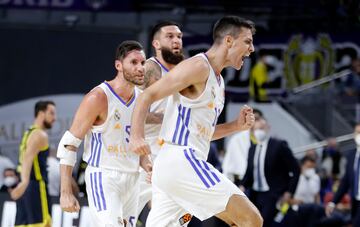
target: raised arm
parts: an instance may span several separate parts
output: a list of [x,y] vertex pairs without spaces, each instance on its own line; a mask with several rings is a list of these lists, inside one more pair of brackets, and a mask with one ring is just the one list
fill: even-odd
[[60,159],[61,191],[60,204],[64,211],[74,212],[79,210],[79,205],[73,194],[72,187],[72,177],[73,167],[76,162],[76,152],[81,142],[94,123],[107,116],[102,116],[102,111],[107,109],[106,95],[98,88],[93,90],[85,96],[76,113],[72,124],[69,131],[65,133],[59,144],[58,152],[58,156]]
[[24,158],[23,156],[21,167],[20,182],[10,193],[12,199],[16,200],[20,198],[22,196],[26,189],[29,183],[31,170],[35,156],[43,149],[48,146],[48,137],[46,133],[44,131],[36,129],[36,130],[31,133],[28,139],[26,146],[26,150],[24,153]]
[[139,155],[148,154],[150,150],[144,139],[144,127],[147,111],[152,103],[158,100],[166,97],[176,92],[181,91],[191,85],[198,85],[206,82],[208,76],[209,68],[208,64],[200,57],[188,59],[180,63],[175,67],[165,76],[149,87],[141,94],[137,100],[133,114],[130,141],[130,149]]

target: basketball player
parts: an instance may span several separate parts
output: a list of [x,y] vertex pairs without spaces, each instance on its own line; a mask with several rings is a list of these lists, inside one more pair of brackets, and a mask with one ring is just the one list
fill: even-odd
[[15,226],[24,227],[28,226],[51,227],[51,219],[47,188],[48,179],[47,166],[46,162],[49,151],[49,142],[46,130],[51,128],[56,119],[56,110],[54,102],[50,101],[40,101],[35,104],[35,120],[32,126],[25,132],[20,144],[19,155],[19,163],[17,170],[20,175],[20,182],[12,191],[10,188],[10,194],[12,199],[16,200],[16,205],[17,209],[16,214]]
[[83,160],[88,164],[85,173],[85,179],[89,205],[93,220],[93,226],[100,227],[111,226],[115,227],[124,226],[134,226],[134,220],[137,213],[139,186],[138,175],[139,163],[148,172],[152,169],[148,157],[143,155],[140,160],[138,155],[128,150],[131,116],[139,91],[134,87],[144,84],[145,62],[146,58],[141,44],[135,41],[123,41],[117,49],[115,63],[117,74],[113,80],[103,82],[88,93],[84,98],[76,114],[70,130],[66,132],[60,141],[57,154],[60,159],[61,169],[61,190],[60,205],[64,211],[74,212],[79,210],[79,205],[71,190],[71,176],[73,167],[76,162],[76,151],[85,136]]
[[186,226],[193,215],[203,220],[215,215],[230,225],[235,226],[262,226],[262,219],[257,209],[242,192],[229,180],[206,161],[210,145],[210,141],[224,137],[238,131],[250,129],[254,123],[254,115],[251,108],[246,106],[241,109],[237,119],[228,123],[216,125],[217,119],[223,108],[224,102],[224,82],[220,74],[225,67],[230,66],[237,69],[241,68],[244,58],[249,56],[254,50],[253,41],[254,23],[235,16],[225,16],[215,24],[213,32],[214,43],[206,53],[202,53],[183,61],[176,66],[165,76],[144,91],[138,99],[133,113],[130,143],[130,149],[141,155],[149,153],[149,147],[144,138],[144,126],[146,115],[146,111],[154,101],[169,96],[160,135],[163,144],[155,162],[152,176],[153,190],[152,208],[147,221],[147,226],[151,227],[160,226]]
[[[155,52],[155,56],[148,59],[145,64],[145,79],[144,88],[147,88],[162,77],[176,65],[184,59],[182,47],[182,33],[177,23],[170,21],[161,21],[153,27],[151,34],[153,47]],[[150,111],[156,117],[162,120],[156,124],[152,124],[147,121],[145,128],[145,134],[146,140],[149,144],[151,149],[152,159],[154,161],[160,148],[158,141],[163,115],[166,105],[166,98],[159,100],[151,105]],[[140,194],[138,212],[140,213],[144,207],[151,199],[152,194],[151,185],[146,180],[146,174],[142,171],[140,175]]]

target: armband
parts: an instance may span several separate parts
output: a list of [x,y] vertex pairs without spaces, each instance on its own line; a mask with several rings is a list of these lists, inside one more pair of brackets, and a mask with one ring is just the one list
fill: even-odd
[[59,143],[57,152],[57,156],[60,160],[60,164],[72,166],[72,168],[75,164],[77,160],[77,155],[76,151],[72,151],[65,146],[73,146],[77,148],[79,147],[82,141],[74,136],[70,131],[66,131],[63,136]]

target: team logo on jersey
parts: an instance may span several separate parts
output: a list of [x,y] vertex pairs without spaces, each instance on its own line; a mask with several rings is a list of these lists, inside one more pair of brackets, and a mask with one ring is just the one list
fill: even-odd
[[192,217],[192,215],[188,213],[187,213],[179,219],[180,226],[181,225],[183,225],[189,222],[190,222],[190,221]]
[[212,101],[208,103],[208,108],[213,109],[215,108],[215,105],[213,101]]
[[114,115],[114,119],[117,121],[119,121],[121,117],[121,116],[120,112],[116,109]]
[[161,146],[165,143],[164,139],[160,138],[157,139],[157,143],[160,147]]
[[121,129],[121,124],[120,123],[116,123],[114,127],[114,129]]

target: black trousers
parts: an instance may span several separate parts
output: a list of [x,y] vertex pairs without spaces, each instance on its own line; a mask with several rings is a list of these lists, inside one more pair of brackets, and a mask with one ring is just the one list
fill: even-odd
[[281,195],[273,193],[274,192],[260,192],[252,191],[251,190],[249,198],[259,210],[261,215],[262,215],[264,222],[263,227],[271,227],[275,216],[278,211],[276,207],[276,202],[280,199]]

